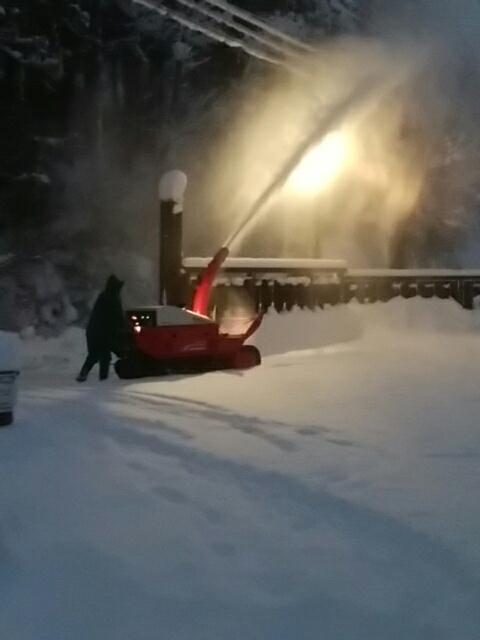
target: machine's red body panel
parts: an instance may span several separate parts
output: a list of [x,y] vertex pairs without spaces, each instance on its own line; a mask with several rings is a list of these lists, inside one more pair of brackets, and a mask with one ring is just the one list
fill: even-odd
[[228,253],[228,249],[222,249],[215,257],[207,269],[196,293],[192,311],[169,306],[147,307],[131,310],[127,314],[130,327],[130,345],[126,354],[114,365],[120,378],[132,378],[178,372],[191,372],[230,368],[245,369],[260,364],[261,358],[259,351],[253,346],[243,344],[261,324],[262,314],[241,324],[242,329],[240,334],[229,334],[222,332],[218,324],[206,315],[209,306],[210,294],[216,274]]
[[181,358],[205,355],[213,350],[218,339],[218,329],[215,324],[209,325],[176,326],[160,327],[146,327],[134,334],[134,341],[137,348],[146,355],[155,359]]
[[235,354],[243,344],[245,336],[232,336],[220,334],[218,326],[213,323],[200,325],[145,327],[134,333],[134,343],[137,349],[145,355],[156,360],[187,359],[208,357],[223,357]]

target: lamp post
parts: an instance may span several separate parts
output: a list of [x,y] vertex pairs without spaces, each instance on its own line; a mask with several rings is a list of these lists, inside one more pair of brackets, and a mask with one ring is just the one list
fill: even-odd
[[159,304],[178,305],[184,303],[183,296],[183,288],[181,280],[182,258],[182,237],[183,201],[187,183],[187,176],[182,171],[172,170],[163,174],[159,182],[159,200],[160,204],[159,211]]

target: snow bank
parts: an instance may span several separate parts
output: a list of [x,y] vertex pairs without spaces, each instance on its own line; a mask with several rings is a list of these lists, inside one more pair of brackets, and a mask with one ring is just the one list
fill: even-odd
[[76,321],[78,317],[78,311],[73,305],[68,292],[66,282],[59,269],[48,259],[37,257],[14,259],[14,256],[6,256],[6,260],[2,263],[3,257],[0,261],[2,268],[0,275],[0,287],[2,291],[2,303],[0,307],[0,329],[17,332],[34,331],[45,336],[59,335],[66,327]]
[[419,297],[408,300],[399,297],[387,303],[379,303],[371,305],[352,304],[352,308],[361,320],[364,332],[368,334],[386,332],[455,333],[470,333],[480,328],[480,314],[475,311],[467,311],[453,300],[425,299]]
[[362,326],[357,315],[348,305],[333,307],[324,310],[318,309],[314,311],[294,309],[290,312],[280,313],[270,310],[257,333],[253,337],[251,342],[256,345],[264,356],[302,350],[317,349],[325,346],[359,339],[362,335]]
[[[480,311],[466,311],[453,301],[415,298],[410,300],[397,299],[390,302],[367,305],[356,303],[312,311],[296,309],[280,314],[271,309],[265,317],[262,326],[250,341],[258,346],[264,356],[298,351],[319,349],[331,345],[363,339],[392,340],[392,335],[409,334],[451,333],[460,334],[470,333],[480,330]],[[77,369],[85,355],[85,340],[83,328],[70,327],[58,338],[46,339],[36,336],[22,340],[23,351],[22,368],[28,370],[57,370],[72,371]]]
[[363,304],[353,302],[348,305],[318,309],[314,311],[296,309],[289,313],[279,314],[272,310],[266,316],[262,326],[252,340],[260,349],[264,355],[270,355],[308,349],[316,349],[361,338],[378,340],[384,338],[392,339],[392,334],[417,333],[471,333],[480,329],[480,311],[465,311],[455,301],[447,300],[415,298],[408,300],[398,298],[387,303]]
[[84,330],[77,327],[70,327],[58,338],[47,339],[37,336],[27,338],[22,341],[22,369],[27,370],[33,370],[46,369],[52,372],[65,371],[69,371],[73,368],[78,368],[85,356],[86,348]]

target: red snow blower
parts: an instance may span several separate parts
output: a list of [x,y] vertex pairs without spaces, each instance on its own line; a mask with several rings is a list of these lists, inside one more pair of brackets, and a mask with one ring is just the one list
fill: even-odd
[[173,306],[153,306],[127,310],[127,318],[129,327],[127,348],[115,365],[116,374],[123,379],[130,379],[151,376],[186,373],[193,373],[226,369],[245,369],[260,365],[262,356],[255,346],[243,344],[260,326],[263,314],[247,319],[246,329],[240,334],[223,333],[221,326],[208,316],[211,292],[215,278],[228,255],[228,249],[223,247],[214,257],[205,270],[195,292],[191,311]]

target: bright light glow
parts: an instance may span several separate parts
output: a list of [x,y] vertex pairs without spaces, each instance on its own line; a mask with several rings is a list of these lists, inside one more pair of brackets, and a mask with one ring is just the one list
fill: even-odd
[[348,143],[345,134],[341,132],[332,132],[325,137],[319,144],[308,152],[291,174],[287,182],[287,186],[291,189],[299,193],[308,195],[321,191],[328,187],[339,174],[344,166],[348,153]]

